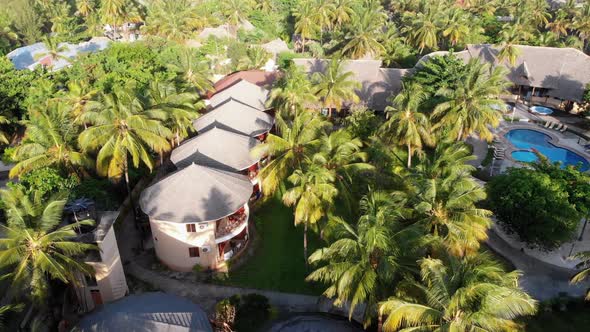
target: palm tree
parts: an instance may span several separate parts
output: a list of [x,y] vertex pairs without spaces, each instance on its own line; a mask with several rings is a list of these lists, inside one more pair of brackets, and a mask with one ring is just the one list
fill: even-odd
[[[77,235],[76,230],[83,225],[92,225],[92,221],[79,222],[60,227],[66,199],[56,199],[43,204],[36,204],[32,206],[12,206],[8,209],[19,210],[21,212],[8,214],[7,225],[0,224],[4,236],[0,240],[0,268],[12,271],[6,276],[11,280],[10,297],[14,297],[22,294],[28,294],[35,305],[44,305],[49,287],[49,279],[59,280],[67,284],[77,282],[77,273],[90,274],[94,272],[93,267],[77,261],[75,257],[82,255],[88,250],[97,248],[96,246],[71,240]],[[4,190],[2,196],[6,195]]]
[[314,72],[312,79],[315,83],[316,96],[322,101],[323,107],[329,109],[328,117],[331,117],[332,111],[333,107],[339,112],[345,102],[358,103],[360,99],[354,90],[361,88],[360,83],[353,79],[354,73],[349,71],[344,72],[343,67],[343,63],[340,59],[334,58],[330,60],[325,72]]
[[158,0],[153,2],[147,7],[148,12],[146,23],[142,28],[148,33],[166,38],[166,39],[176,41],[183,41],[191,38],[196,30],[203,28],[206,22],[198,16],[187,0],[177,0],[169,1]]
[[500,94],[504,92],[507,86],[504,72],[499,66],[491,70],[489,64],[483,64],[476,59],[471,59],[467,65],[465,79],[459,82],[457,88],[453,90],[447,89],[440,90],[439,94],[448,100],[437,105],[432,115],[432,119],[438,120],[433,129],[450,128],[449,135],[454,136],[458,140],[462,140],[473,133],[477,133],[481,139],[492,141],[493,135],[489,128],[499,126],[500,114],[495,108],[503,103],[499,98]]
[[259,156],[271,156],[273,159],[260,172],[260,176],[262,180],[262,187],[266,195],[274,193],[279,186],[288,175],[296,169],[302,168],[304,161],[309,160],[316,151],[321,142],[320,138],[329,124],[316,113],[312,112],[299,112],[292,121],[286,122],[278,121],[277,125],[281,136],[271,134],[266,138],[266,143],[258,146],[253,149],[252,154]]
[[[80,124],[80,118],[84,112],[87,104],[99,91],[95,89],[92,89],[88,83],[86,82],[70,81],[67,86],[67,91],[61,96],[56,99],[64,103],[70,107],[71,112],[71,116],[75,124]],[[82,125],[87,126],[83,122]]]
[[558,11],[553,21],[546,24],[546,28],[548,29],[559,37],[561,36],[565,36],[568,34],[568,30],[572,25],[571,19],[567,18],[565,12],[561,11]]
[[295,210],[294,215],[294,221],[296,225],[303,224],[304,226],[303,251],[304,259],[307,265],[308,251],[307,233],[309,225],[314,225],[322,218],[326,215],[338,192],[333,183],[335,180],[335,176],[334,172],[325,168],[321,165],[311,163],[302,169],[298,168],[288,177],[288,181],[294,186],[283,194],[282,198],[284,203],[288,206],[293,206]]
[[416,259],[424,246],[424,241],[419,228],[403,226],[404,210],[387,193],[370,191],[360,202],[361,215],[356,223],[348,224],[339,217],[331,217],[331,223],[336,225],[338,239],[327,247],[319,249],[308,258],[311,265],[318,266],[305,280],[319,282],[328,286],[323,295],[335,299],[336,304],[348,304],[349,319],[360,304],[364,305],[363,320],[366,328],[377,311],[378,302],[388,297],[390,286],[413,271]]
[[203,103],[198,101],[199,99],[197,94],[189,92],[179,92],[172,83],[163,83],[156,81],[151,83],[148,92],[149,105],[146,114],[151,118],[158,119],[164,123],[167,128],[171,130],[174,136],[171,146],[180,145],[181,139],[187,137],[190,131],[193,127],[191,122],[199,116],[198,110],[204,107]]
[[306,39],[310,39],[314,37],[316,33],[319,28],[315,19],[314,20],[316,7],[311,0],[305,0],[300,2],[298,6],[294,8],[293,15],[296,20],[294,28],[296,33],[300,35],[302,40],[302,46],[301,53],[305,52]]
[[47,50],[47,51],[36,54],[34,58],[38,59],[42,58],[48,55],[52,61],[52,63],[57,61],[61,59],[68,60],[68,56],[61,54],[69,49],[65,46],[60,46],[58,41],[54,38],[46,35],[43,39],[43,42]]
[[287,70],[283,76],[272,89],[269,96],[268,105],[273,108],[291,115],[293,115],[307,106],[316,102],[317,101],[312,84],[307,75],[299,66],[291,65]]
[[78,150],[76,139],[79,133],[78,128],[70,118],[70,110],[65,104],[53,101],[47,101],[45,107],[40,109],[29,108],[29,119],[22,122],[26,127],[25,135],[21,144],[17,146],[14,152],[14,158],[19,162],[10,170],[9,177],[15,177],[36,169],[50,166],[78,174],[85,169],[92,168],[92,162],[88,156]]
[[[580,252],[572,256],[573,259],[578,259],[583,260],[576,267],[582,270],[577,273],[570,279],[570,283],[574,284],[582,282],[590,277],[590,251],[583,251],[585,252]],[[586,294],[586,300],[590,300],[590,290],[588,290]]]
[[400,196],[406,194],[411,205],[415,210],[415,220],[426,228],[435,238],[440,239],[449,252],[457,256],[463,256],[471,254],[478,250],[481,241],[487,239],[487,231],[491,225],[490,216],[492,212],[477,207],[475,204],[485,199],[486,195],[485,190],[471,178],[469,174],[452,171],[441,172],[443,176],[439,178],[432,178],[437,173],[430,173],[430,178],[419,169],[416,176],[410,178],[408,193],[397,192]]
[[199,62],[195,60],[197,57],[192,50],[186,48],[180,52],[177,61],[168,65],[169,69],[175,72],[178,77],[182,78],[181,85],[185,85],[189,90],[194,90],[200,94],[204,93],[212,88],[212,83],[209,78],[210,70],[206,62]]
[[393,99],[393,107],[389,106],[385,109],[389,118],[382,128],[384,132],[391,135],[389,139],[394,140],[397,145],[406,146],[408,155],[407,164],[408,169],[412,166],[412,156],[417,153],[420,153],[424,144],[429,145],[433,144],[430,132],[430,123],[428,117],[419,111],[419,108],[426,98],[427,94],[419,84],[415,83],[403,86],[402,92]]
[[101,19],[103,23],[111,25],[114,31],[117,32],[117,26],[123,23],[124,18],[126,9],[126,0],[100,0],[100,7],[99,11]]
[[149,118],[144,110],[144,106],[136,96],[131,91],[119,91],[107,95],[103,95],[100,101],[92,102],[81,120],[93,125],[82,132],[77,140],[85,151],[98,151],[96,159],[96,167],[98,174],[118,181],[123,175],[128,192],[131,196],[131,190],[129,182],[129,156],[133,166],[137,168],[142,163],[151,170],[154,164],[152,159],[151,152],[162,154],[171,148],[167,140],[173,134],[158,120]]
[[24,306],[23,304],[14,305],[10,304],[8,305],[4,305],[0,307],[0,330],[4,330],[5,329],[4,322],[4,315],[9,312],[12,311],[21,311]]
[[534,27],[545,26],[549,23],[549,19],[552,15],[548,12],[549,4],[546,0],[530,0],[526,2],[523,9],[524,15],[526,20],[531,23]]
[[468,35],[469,36],[474,28],[469,26],[468,18],[463,11],[455,9],[451,11],[451,14],[448,19],[446,26],[446,28],[442,33],[444,37],[448,37],[450,41],[452,46],[456,46],[458,43],[462,43]]
[[497,57],[500,62],[506,61],[513,66],[515,65],[521,51],[518,47],[519,42],[522,40],[523,36],[521,31],[519,31],[519,25],[515,25],[509,26],[505,25],[501,33],[501,39],[500,50]]
[[411,26],[407,28],[410,33],[409,34],[413,44],[417,46],[421,55],[425,49],[436,50],[438,47],[439,19],[433,11],[429,11],[427,14],[420,12],[413,17]]
[[486,253],[473,256],[461,259],[446,256],[444,260],[433,258],[425,258],[420,261],[420,281],[406,281],[397,285],[397,295],[380,304],[379,313],[387,317],[382,327],[385,332],[396,331],[514,331],[522,329],[514,320],[522,316],[535,314],[536,310],[536,301],[518,287],[519,271],[506,273],[497,262],[493,261]]
[[255,1],[251,0],[221,0],[220,4],[221,8],[221,11],[227,20],[228,26],[232,29],[234,34],[237,33],[237,29],[241,22],[245,21],[248,15],[256,5]]
[[353,4],[354,6],[354,0],[334,0],[333,16],[334,24],[339,27],[350,22],[354,13]]
[[323,45],[323,35],[324,27],[330,28],[332,24],[332,20],[335,8],[334,7],[333,0],[313,0],[314,11],[313,20],[318,27],[319,25],[320,35],[320,44]]
[[371,171],[376,168],[368,162],[368,154],[362,151],[363,142],[358,138],[353,136],[348,130],[341,129],[332,132],[328,135],[321,136],[318,152],[312,158],[314,164],[322,165],[326,169],[334,171],[336,178],[336,186],[340,195],[344,196],[347,202],[350,208],[353,204],[352,194],[350,190],[353,181],[352,176],[364,171]]
[[350,30],[345,37],[345,44],[341,52],[347,55],[353,59],[358,59],[367,56],[377,56],[385,51],[384,47],[379,40],[379,36],[383,33],[382,29],[386,21],[387,16],[380,5],[364,8],[360,13],[356,13],[352,17]]
[[272,54],[268,52],[263,48],[258,46],[252,46],[247,49],[246,56],[245,56],[238,60],[237,66],[237,70],[242,71],[242,70],[259,69],[263,68],[270,58],[271,58]]
[[[6,132],[0,129],[0,143],[9,144],[9,139]],[[0,115],[0,125],[5,124],[9,124],[10,122],[6,116]]]
[[81,15],[83,17],[88,17],[95,9],[95,4],[94,0],[76,0],[76,4],[77,14]]

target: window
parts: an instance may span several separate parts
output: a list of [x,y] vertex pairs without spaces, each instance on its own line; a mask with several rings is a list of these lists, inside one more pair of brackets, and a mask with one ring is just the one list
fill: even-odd
[[187,224],[186,226],[187,232],[196,232],[196,225],[194,224]]
[[189,256],[192,257],[199,257],[199,248],[197,247],[189,247]]

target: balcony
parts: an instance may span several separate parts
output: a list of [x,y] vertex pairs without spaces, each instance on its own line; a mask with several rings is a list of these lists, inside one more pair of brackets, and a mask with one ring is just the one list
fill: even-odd
[[249,210],[246,204],[244,207],[232,215],[225,218],[221,219],[216,222],[216,226],[215,233],[216,243],[227,241],[241,232],[247,227],[249,214]]

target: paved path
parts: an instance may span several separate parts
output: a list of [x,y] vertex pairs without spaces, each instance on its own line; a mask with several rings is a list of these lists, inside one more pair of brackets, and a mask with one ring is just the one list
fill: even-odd
[[125,272],[142,281],[148,283],[156,287],[165,292],[188,298],[203,307],[206,312],[210,313],[214,311],[214,306],[218,301],[236,294],[246,294],[255,293],[263,295],[267,297],[272,305],[284,311],[291,312],[319,312],[320,298],[315,296],[302,295],[236,287],[224,286],[195,282],[184,282],[163,276],[158,273],[142,267],[135,263],[130,263],[125,266]]
[[590,282],[574,285],[569,285],[569,280],[574,271],[543,262],[533,257],[527,255],[519,250],[512,247],[491,229],[488,233],[489,237],[487,241],[488,246],[500,255],[512,262],[517,269],[524,273],[520,279],[521,285],[530,295],[539,300],[547,300],[562,294],[567,294],[571,296],[581,296],[585,294],[585,290],[590,287]]

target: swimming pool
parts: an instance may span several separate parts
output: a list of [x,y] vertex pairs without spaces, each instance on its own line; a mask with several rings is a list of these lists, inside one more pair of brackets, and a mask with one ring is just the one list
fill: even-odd
[[547,107],[539,106],[533,106],[529,109],[534,113],[535,113],[543,115],[549,115],[553,113],[554,112],[553,109]]
[[585,158],[570,150],[556,146],[550,143],[551,137],[539,131],[527,129],[514,129],[505,134],[505,138],[513,144],[517,148],[522,150],[513,151],[511,155],[514,160],[525,162],[534,162],[538,160],[536,155],[531,150],[535,150],[547,157],[552,162],[560,162],[563,167],[571,165],[577,165],[581,164],[581,171],[587,171],[590,167],[590,163]]

